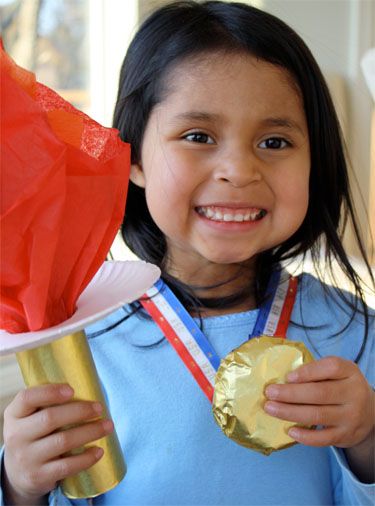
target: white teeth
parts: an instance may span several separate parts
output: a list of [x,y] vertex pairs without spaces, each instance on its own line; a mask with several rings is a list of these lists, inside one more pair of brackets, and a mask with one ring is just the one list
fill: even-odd
[[223,213],[211,207],[198,207],[197,210],[200,214],[214,221],[221,221],[230,222],[232,221],[237,222],[250,221],[254,221],[258,219],[262,212],[262,217],[264,212],[263,210],[253,211],[248,211],[243,214],[241,213]]

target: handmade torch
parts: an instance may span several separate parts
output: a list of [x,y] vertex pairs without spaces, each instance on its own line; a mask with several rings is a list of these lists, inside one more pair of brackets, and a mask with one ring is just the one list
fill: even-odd
[[[99,379],[83,328],[124,304],[137,298],[145,292],[159,276],[159,270],[154,266],[141,262],[103,263],[123,219],[130,166],[130,146],[120,140],[117,130],[103,127],[75,108],[50,89],[37,82],[33,74],[17,66],[1,48],[1,100],[2,106],[1,129],[1,270],[0,353],[17,352],[17,358],[27,387],[48,383],[69,383],[74,389],[74,400],[98,400],[104,407],[102,417],[109,416]],[[94,443],[104,449],[104,456],[91,468],[63,481],[62,488],[67,496],[73,498],[94,497],[114,487],[124,477],[126,469],[122,451],[115,432]],[[75,450],[72,454],[84,451],[83,447]]]

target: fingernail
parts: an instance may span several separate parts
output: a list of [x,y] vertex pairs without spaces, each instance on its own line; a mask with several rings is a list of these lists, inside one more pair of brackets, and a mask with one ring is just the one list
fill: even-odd
[[98,459],[104,454],[104,450],[103,449],[98,447],[97,449],[96,447],[95,453],[95,457]]
[[264,406],[264,410],[268,413],[272,415],[276,414],[277,412],[277,406],[275,406],[275,404],[271,402],[266,402]]
[[288,431],[288,435],[292,438],[294,439],[298,438],[298,434],[299,434],[298,430],[294,428],[292,428]]
[[61,395],[65,397],[69,397],[73,395],[74,391],[70,386],[66,385],[64,385],[64,386],[60,388],[60,391]]
[[111,432],[109,431],[113,430],[113,422],[110,420],[104,420],[102,423],[102,425],[104,429],[106,432]]
[[274,386],[268,386],[265,391],[266,396],[271,399],[276,399],[278,395],[279,391],[278,387]]
[[96,402],[92,404],[92,408],[95,412],[100,413],[102,412],[102,405],[98,402]]
[[295,371],[291,371],[293,372],[288,373],[287,377],[287,381],[290,382],[297,381],[298,379],[298,373]]

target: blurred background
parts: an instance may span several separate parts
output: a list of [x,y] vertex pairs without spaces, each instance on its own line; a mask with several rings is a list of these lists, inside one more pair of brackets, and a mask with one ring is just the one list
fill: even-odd
[[[119,70],[128,45],[139,23],[156,7],[169,3],[165,0],[0,0],[0,15],[1,33],[6,50],[18,64],[34,72],[40,82],[54,89],[67,100],[105,126],[110,126],[117,88]],[[254,0],[246,2],[280,17],[299,33],[311,50],[326,76],[340,119],[353,169],[352,177],[355,204],[368,254],[374,264],[375,259],[371,244],[371,233],[375,236],[375,124],[374,99],[365,80],[361,62],[365,54],[375,46],[375,0]],[[0,358],[0,413],[23,384],[14,356]],[[110,252],[113,259],[126,259],[132,257],[118,236]],[[350,228],[345,233],[346,246],[359,270],[363,268],[358,261]],[[375,74],[375,61],[371,70]]]

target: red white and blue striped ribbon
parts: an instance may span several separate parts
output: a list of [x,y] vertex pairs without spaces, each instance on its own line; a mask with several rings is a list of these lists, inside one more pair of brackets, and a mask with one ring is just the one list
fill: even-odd
[[264,335],[282,337],[286,338],[286,334],[297,291],[297,287],[298,281],[296,277],[289,276],[281,281],[281,272],[277,271],[272,274],[266,292],[266,300],[259,311],[258,317],[253,330],[249,337],[250,338],[257,336]]
[[[208,340],[199,327],[167,285],[160,279],[155,285],[148,290],[144,296],[139,299],[144,308],[148,312],[182,360],[208,398],[212,403],[216,372],[220,364],[220,358]],[[297,278],[289,277],[286,281],[280,282],[280,271],[272,276],[266,294],[271,294],[264,305],[260,308],[257,320],[250,338],[264,334],[272,336],[285,337],[297,289]]]

